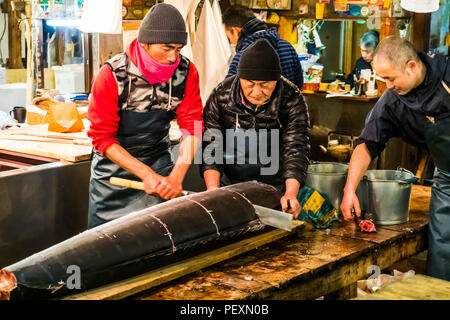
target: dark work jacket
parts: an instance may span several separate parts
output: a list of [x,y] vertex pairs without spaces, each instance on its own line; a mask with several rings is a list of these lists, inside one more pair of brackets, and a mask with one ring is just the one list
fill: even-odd
[[[424,130],[430,119],[426,117],[438,117],[446,114],[450,112],[450,98],[449,94],[444,87],[442,81],[448,86],[450,86],[450,62],[448,58],[442,55],[435,55],[431,57],[423,53],[419,52],[419,57],[425,65],[427,70],[425,79],[419,86],[413,89],[407,95],[399,95],[391,89],[386,90],[370,112],[366,117],[365,126],[360,136],[356,141],[356,145],[365,142],[372,159],[381,153],[385,147],[386,142],[393,137],[400,137],[409,144],[423,148],[427,148],[424,134]],[[448,133],[450,136],[450,127]]]
[[352,71],[345,80],[346,83],[351,85],[352,88],[354,86],[354,82],[353,75],[356,75],[357,80],[358,79],[360,78],[361,70],[368,69],[372,70],[372,68],[371,64],[367,62],[361,57],[356,61],[354,69]]
[[[310,147],[308,132],[310,126],[308,110],[305,101],[298,88],[288,80],[283,77],[279,80],[275,89],[268,103],[255,109],[242,104],[242,99],[239,78],[233,76],[226,79],[215,88],[206,102],[204,110],[205,134],[211,129],[216,129],[221,132],[223,137],[222,145],[225,155],[226,136],[225,129],[244,130],[253,129],[258,133],[263,129],[267,129],[268,133],[272,129],[279,129],[279,142],[280,149],[276,150],[279,155],[279,170],[274,176],[261,176],[259,169],[265,166],[258,160],[258,164],[226,164],[224,159],[222,163],[214,162],[212,158],[205,157],[205,151],[203,157],[202,172],[211,169],[227,174],[232,182],[256,180],[275,185],[283,184],[285,179],[294,178],[302,184],[304,182],[309,161]],[[247,161],[249,152],[247,144],[244,150],[234,150],[235,153],[245,153]],[[210,142],[203,142],[203,150],[212,144]]]
[[282,70],[282,75],[296,85],[301,89],[303,84],[303,73],[301,65],[298,58],[298,55],[294,48],[288,41],[281,39],[276,29],[267,27],[266,23],[256,18],[254,18],[246,23],[241,29],[236,47],[236,53],[229,67],[227,77],[231,76],[236,74],[239,61],[242,54],[247,47],[259,39],[263,38],[268,40],[276,51],[279,57]]

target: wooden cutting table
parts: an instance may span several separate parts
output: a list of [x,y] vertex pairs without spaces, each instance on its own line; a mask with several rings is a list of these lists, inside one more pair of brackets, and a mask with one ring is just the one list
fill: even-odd
[[324,230],[315,230],[309,225],[297,233],[205,269],[195,274],[189,275],[133,296],[134,299],[189,299],[193,300],[212,299],[313,299],[323,296],[327,299],[338,299],[356,297],[356,280],[366,279],[371,275],[366,272],[369,266],[378,265],[382,271],[398,261],[425,250],[427,245],[428,211],[431,187],[413,186],[412,190],[409,222],[403,224],[388,226],[377,226],[378,233],[363,233],[357,230],[354,222],[342,222],[333,228]]

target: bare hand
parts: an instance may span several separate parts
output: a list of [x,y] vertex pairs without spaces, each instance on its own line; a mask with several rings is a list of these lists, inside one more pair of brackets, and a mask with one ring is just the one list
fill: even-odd
[[342,213],[345,220],[349,220],[353,219],[353,215],[352,213],[353,209],[357,216],[360,217],[361,215],[360,203],[354,191],[349,191],[345,192],[344,190],[344,195],[341,204],[340,208]]
[[298,201],[296,196],[289,195],[286,194],[281,198],[280,202],[282,207],[282,211],[285,212],[292,214],[294,219],[296,219],[299,215],[301,211],[301,207]]
[[162,177],[162,178],[159,183],[156,187],[155,191],[160,197],[167,200],[172,199],[182,194],[182,183],[177,179],[176,179],[169,175],[168,177]]
[[145,191],[148,194],[153,195],[157,192],[156,189],[156,188],[160,183],[163,178],[162,176],[155,173],[149,173],[143,180]]

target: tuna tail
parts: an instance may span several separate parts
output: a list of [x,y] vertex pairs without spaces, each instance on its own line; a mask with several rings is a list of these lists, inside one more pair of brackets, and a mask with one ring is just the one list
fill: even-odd
[[15,275],[11,272],[5,269],[1,269],[0,272],[0,300],[9,300],[10,298],[10,292],[16,288],[17,286],[17,281]]

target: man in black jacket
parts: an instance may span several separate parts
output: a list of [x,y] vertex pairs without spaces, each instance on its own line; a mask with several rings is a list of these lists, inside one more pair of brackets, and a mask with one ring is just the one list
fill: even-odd
[[447,57],[440,55],[429,56],[421,52],[417,52],[410,42],[394,36],[390,36],[381,41],[374,54],[374,68],[379,76],[384,79],[388,88],[367,116],[364,129],[356,142],[356,146],[350,161],[347,180],[341,205],[342,214],[346,220],[352,219],[352,209],[359,217],[361,213],[360,204],[355,192],[359,182],[373,159],[381,153],[389,139],[393,137],[400,137],[409,144],[428,149],[436,167],[433,184],[430,205],[428,241],[427,275],[450,281],[450,105],[450,61]]
[[245,50],[239,62],[236,75],[226,79],[213,90],[206,103],[204,110],[205,132],[203,148],[203,159],[202,170],[207,188],[211,190],[220,186],[221,175],[225,174],[231,183],[256,180],[273,185],[285,194],[280,201],[283,210],[292,213],[296,219],[300,212],[300,205],[297,198],[299,189],[305,179],[309,159],[310,145],[308,133],[309,127],[309,114],[303,97],[296,86],[281,76],[281,69],[278,55],[267,39],[259,39]]

